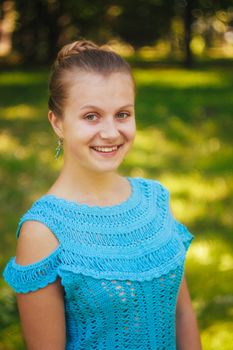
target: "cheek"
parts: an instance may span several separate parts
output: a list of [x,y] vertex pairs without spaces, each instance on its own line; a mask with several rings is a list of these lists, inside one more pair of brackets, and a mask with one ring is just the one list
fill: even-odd
[[77,123],[77,124],[72,126],[69,130],[70,139],[71,137],[72,139],[72,140],[78,143],[82,143],[84,144],[89,142],[95,135],[98,131],[97,129],[92,126],[81,123]]
[[128,124],[126,125],[125,130],[125,134],[128,139],[133,141],[136,135],[136,125],[135,120],[133,120]]

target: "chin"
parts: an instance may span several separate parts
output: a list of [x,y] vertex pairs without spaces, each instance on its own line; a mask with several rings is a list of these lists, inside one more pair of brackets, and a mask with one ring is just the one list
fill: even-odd
[[105,166],[103,165],[98,167],[94,167],[90,170],[92,170],[99,173],[107,173],[117,171],[118,167],[119,169],[120,164],[116,164],[116,165],[109,166]]

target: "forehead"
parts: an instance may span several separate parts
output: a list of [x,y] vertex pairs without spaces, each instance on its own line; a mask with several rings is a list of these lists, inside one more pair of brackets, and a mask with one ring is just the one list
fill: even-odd
[[134,84],[132,78],[129,74],[125,73],[113,73],[106,75],[96,73],[86,72],[82,72],[78,71],[72,73],[69,78],[68,89],[68,104],[78,106],[88,103],[94,104],[95,103],[107,105],[122,105],[130,103],[134,103]]

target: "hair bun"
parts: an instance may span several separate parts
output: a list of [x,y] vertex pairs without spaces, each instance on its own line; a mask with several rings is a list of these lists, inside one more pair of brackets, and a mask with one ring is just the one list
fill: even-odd
[[89,50],[93,50],[93,49],[97,50],[100,48],[96,44],[91,41],[83,40],[79,40],[67,45],[66,45],[58,52],[57,59],[60,62],[69,57],[79,54],[84,51]]

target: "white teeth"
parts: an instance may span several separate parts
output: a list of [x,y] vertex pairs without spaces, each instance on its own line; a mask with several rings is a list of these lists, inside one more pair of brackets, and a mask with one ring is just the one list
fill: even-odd
[[109,147],[103,147],[97,146],[92,148],[96,149],[95,150],[102,152],[107,152],[105,153],[115,151],[117,150],[117,146]]

